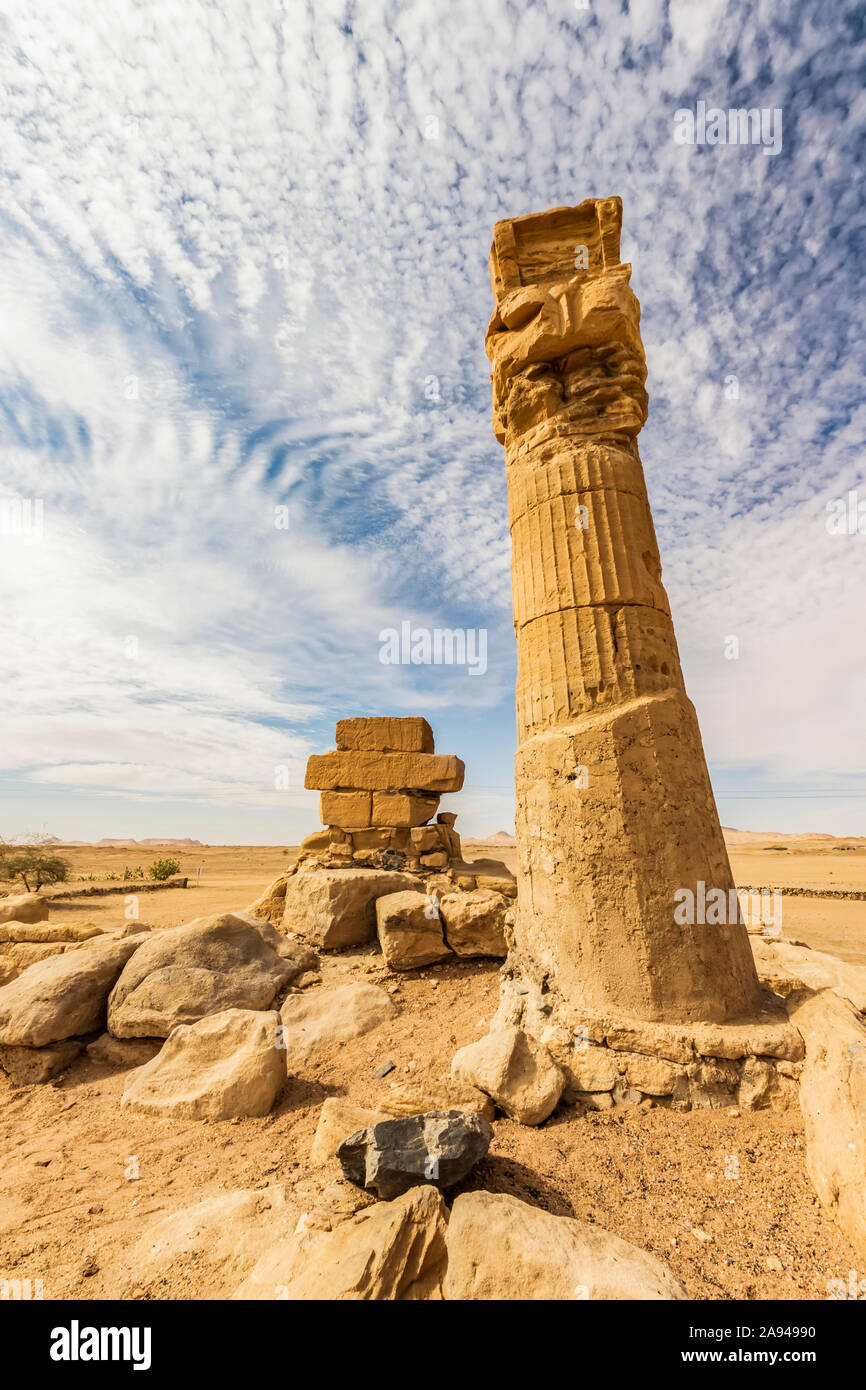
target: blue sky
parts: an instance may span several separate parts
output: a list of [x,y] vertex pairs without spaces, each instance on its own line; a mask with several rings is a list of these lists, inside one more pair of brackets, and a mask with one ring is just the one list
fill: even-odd
[[[742,827],[866,834],[866,665],[862,640],[866,534],[830,534],[826,504],[853,491],[866,501],[863,295],[864,13],[861,6],[675,0],[399,3],[177,3],[30,0],[4,7],[0,28],[3,257],[0,261],[0,505],[41,501],[41,527],[7,525],[0,536],[2,689],[0,834],[42,829],[66,838],[189,836],[211,842],[292,843],[317,825],[316,796],[302,790],[305,757],[332,745],[335,719],[355,713],[425,713],[442,750],[465,758],[466,790],[449,801],[467,835],[512,828],[514,654],[503,455],[492,434],[484,330],[492,306],[486,259],[496,219],[619,193],[649,368],[650,416],[640,442],[689,692],[697,707],[723,822]],[[782,108],[783,147],[676,145],[673,114],[701,100],[720,107]],[[381,664],[379,632],[402,624],[487,631],[487,669]]]

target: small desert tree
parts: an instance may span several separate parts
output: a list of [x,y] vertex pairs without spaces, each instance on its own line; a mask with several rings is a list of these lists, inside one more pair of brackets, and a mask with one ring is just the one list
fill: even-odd
[[38,891],[42,886],[67,881],[71,870],[71,863],[57,852],[51,840],[44,836],[28,836],[14,842],[0,841],[0,876],[12,883],[19,879],[27,892]]

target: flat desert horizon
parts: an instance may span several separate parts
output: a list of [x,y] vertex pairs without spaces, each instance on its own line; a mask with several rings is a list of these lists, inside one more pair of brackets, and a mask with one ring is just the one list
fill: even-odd
[[[866,964],[866,906],[858,895],[866,894],[866,837],[798,833],[789,835],[723,828],[735,882],[739,888],[782,890],[782,934],[853,963]],[[72,868],[69,883],[47,891],[54,902],[54,913],[71,922],[102,921],[117,918],[125,889],[120,881],[111,897],[66,897],[66,891],[79,892],[88,886],[76,880],[93,874],[93,887],[111,887],[107,875],[138,867],[146,868],[151,852],[164,849],[180,861],[179,873],[191,880],[188,889],[165,889],[142,898],[141,917],[160,926],[170,926],[208,912],[242,910],[297,856],[298,845],[270,846],[190,845],[182,840],[147,840],[147,853],[133,854],[134,846],[75,845],[63,848]],[[491,837],[462,839],[467,859],[499,861],[516,874],[517,858],[513,835],[498,831]],[[203,870],[196,888],[196,869]]]

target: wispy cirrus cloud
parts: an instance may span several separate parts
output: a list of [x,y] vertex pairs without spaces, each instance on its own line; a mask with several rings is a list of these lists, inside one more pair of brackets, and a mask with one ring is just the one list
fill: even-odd
[[[252,5],[33,2],[9,9],[3,28],[0,369],[5,495],[44,499],[44,537],[2,537],[5,784],[72,836],[86,798],[102,798],[100,833],[158,833],[189,802],[189,833],[238,807],[236,838],[289,838],[308,829],[315,802],[298,788],[306,753],[328,743],[334,717],[351,711],[424,711],[470,769],[462,806],[479,831],[508,823],[513,727],[509,560],[502,455],[491,434],[483,332],[491,304],[485,263],[493,222],[507,215],[618,191],[625,201],[624,255],[632,259],[650,371],[651,413],[641,444],[687,676],[721,788],[765,796],[782,783],[802,799],[758,804],[751,822],[864,828],[863,671],[857,648],[865,538],[828,535],[825,502],[866,482],[863,467],[862,201],[857,176],[864,118],[862,25],[857,8],[635,0],[615,7],[481,0],[473,6],[268,0]],[[455,669],[382,665],[378,632],[405,619],[430,626],[487,628],[490,667],[482,680]],[[676,146],[672,115],[700,98],[726,106],[781,106],[784,150]],[[291,767],[294,791],[275,797],[274,767]],[[725,659],[727,636],[739,637],[740,658]],[[840,805],[808,797],[836,789]]]

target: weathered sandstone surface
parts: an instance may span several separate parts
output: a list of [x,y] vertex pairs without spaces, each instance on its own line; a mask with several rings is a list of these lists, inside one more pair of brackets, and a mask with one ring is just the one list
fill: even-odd
[[412,969],[452,957],[452,952],[443,937],[442,920],[435,899],[418,892],[408,891],[389,894],[379,899],[376,905],[379,942],[388,965],[393,969]]
[[288,1070],[292,1073],[295,1060],[307,1058],[334,1044],[362,1036],[398,1014],[398,1009],[388,993],[374,985],[353,982],[348,984],[304,994],[291,994],[285,1001],[280,1011]]
[[331,950],[362,944],[376,937],[376,904],[378,899],[388,894],[400,893],[415,888],[418,882],[407,874],[358,867],[335,869],[303,866],[289,879],[284,900],[283,922],[286,929],[297,933],[320,948]]
[[805,1039],[806,1057],[800,1081],[799,1099],[806,1126],[808,1172],[819,1198],[832,1213],[860,1256],[866,1260],[866,1026],[851,1007],[829,988],[815,993],[792,995],[788,1002],[790,1017]]
[[286,1079],[284,1055],[277,1045],[278,1012],[234,1008],[202,1018],[194,1024],[175,1027],[155,1058],[131,1072],[126,1082],[121,1103],[125,1107],[166,1118],[220,1121],[242,1116],[264,1116],[270,1111]]
[[108,1029],[116,1038],[167,1037],[173,1028],[228,1009],[267,1009],[277,993],[296,973],[296,966],[277,953],[251,918],[231,913],[200,918],[181,926],[153,934],[127,964],[112,991],[108,1007]]
[[474,1086],[486,1093],[505,1114],[522,1124],[533,1125],[542,1123],[554,1110],[562,1094],[565,1082],[564,1075],[545,1048],[519,1029],[506,1027],[491,1033],[458,1051],[452,1060],[452,1076],[457,1080]]
[[849,963],[829,954],[785,938],[770,938],[754,935],[750,940],[760,981],[779,995],[784,997],[804,989],[812,990],[831,989],[842,998],[847,999],[858,1012],[866,1013],[866,967]]
[[118,939],[94,939],[73,950],[32,965],[14,980],[0,988],[0,1043],[39,1047],[98,1030],[105,1022],[109,993],[129,960],[150,938],[149,933]]
[[28,893],[0,898],[0,924],[9,922],[28,923],[35,923],[47,920],[49,915],[49,908],[47,902],[36,893]]
[[619,261],[621,201],[610,197],[497,223],[490,263],[495,306],[485,342],[492,366],[495,434],[505,444],[510,513],[515,627],[518,647],[516,791],[520,889],[514,932],[514,966],[537,984],[547,983],[573,1011],[611,1009],[648,1020],[709,1022],[747,1016],[759,1005],[759,989],[745,928],[738,922],[677,924],[674,893],[704,883],[727,894],[734,889],[693,708],[686,697],[636,438],[646,418],[645,361],[629,267]]
[[266,1251],[234,1296],[239,1299],[286,1299],[290,1301],[373,1300],[416,1301],[442,1298],[441,1287],[445,1264],[446,1209],[441,1195],[431,1186],[414,1188],[394,1201],[377,1203],[335,1224],[327,1220],[319,1224],[300,1222],[295,1234]]
[[479,1192],[461,1194],[454,1201],[447,1229],[447,1268],[443,1291],[448,1300],[686,1300],[686,1291],[659,1260],[626,1241],[585,1222],[552,1215],[508,1195]]

